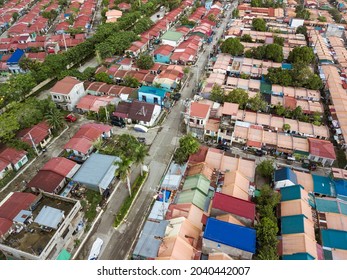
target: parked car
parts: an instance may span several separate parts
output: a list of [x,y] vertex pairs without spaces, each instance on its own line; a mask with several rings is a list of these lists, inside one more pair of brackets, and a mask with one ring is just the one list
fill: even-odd
[[230,151],[230,147],[226,145],[220,144],[218,144],[216,148],[224,151]]
[[306,159],[304,159],[302,163],[301,167],[304,168],[308,169],[312,171],[316,170],[317,166],[315,163],[310,162],[310,160]]
[[144,137],[137,137],[138,142],[145,144],[146,142],[146,138]]
[[71,113],[65,116],[65,120],[68,122],[74,122],[78,119],[77,118],[73,113]]
[[124,120],[124,119],[114,116],[111,115],[111,124],[115,126],[117,126],[123,128],[127,125],[126,124]]
[[263,156],[265,154],[264,151],[260,150],[256,150],[255,153],[256,156]]
[[173,95],[172,98],[173,100],[177,101],[181,98],[181,94],[179,93],[177,93]]

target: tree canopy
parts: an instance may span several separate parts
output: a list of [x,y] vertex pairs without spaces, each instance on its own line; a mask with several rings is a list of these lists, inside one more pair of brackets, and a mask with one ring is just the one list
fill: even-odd
[[259,164],[257,165],[256,170],[257,174],[258,174],[264,177],[271,178],[272,178],[274,171],[274,165],[273,167],[274,162],[271,160],[264,160]]
[[141,69],[143,69],[147,70],[153,67],[154,63],[152,56],[144,54],[141,54],[136,61],[137,66]]
[[227,94],[225,98],[225,102],[235,103],[239,104],[240,109],[244,109],[249,99],[248,93],[243,89],[239,88],[235,89],[234,89]]
[[254,47],[250,49],[245,52],[245,56],[248,58],[253,58],[262,60],[263,59],[274,60],[272,61],[278,62],[282,62],[284,58],[283,53],[283,47],[277,44],[266,44],[268,45],[257,46],[259,47]]
[[306,38],[307,34],[307,27],[305,26],[298,26],[296,30],[296,34],[301,34],[305,35]]
[[252,21],[252,26],[255,31],[264,31],[262,32],[266,31],[266,23],[264,19],[260,18],[254,18]]
[[295,10],[296,14],[296,18],[308,20],[310,19],[310,11],[306,9],[305,9],[303,5],[298,5]]
[[224,53],[228,53],[234,56],[238,56],[243,54],[244,50],[244,46],[241,43],[239,38],[227,38],[221,45],[221,51]]
[[303,63],[307,65],[313,62],[315,56],[312,48],[307,46],[304,46],[300,47],[296,47],[290,51],[289,55],[287,60],[292,63]]
[[173,158],[176,163],[181,165],[183,164],[188,160],[189,156],[197,152],[199,148],[200,145],[196,138],[191,135],[192,134],[188,134],[179,139],[179,147],[176,151]]
[[258,93],[253,97],[248,99],[247,106],[249,109],[256,112],[261,111],[265,111],[267,106],[267,104],[265,100],[263,98],[260,93]]

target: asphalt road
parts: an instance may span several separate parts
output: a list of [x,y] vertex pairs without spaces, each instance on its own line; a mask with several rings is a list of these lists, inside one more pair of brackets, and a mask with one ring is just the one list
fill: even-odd
[[[122,259],[127,259],[133,248],[139,233],[150,209],[150,207],[168,164],[175,149],[178,146],[181,133],[180,129],[183,121],[183,113],[185,109],[183,102],[177,102],[171,111],[166,121],[158,133],[151,146],[148,157],[146,159],[145,164],[149,166],[150,173],[148,178],[132,207],[125,222],[116,229],[113,228],[114,216],[122,201],[127,195],[127,191],[124,184],[120,185],[101,218],[100,222],[93,232],[81,253],[77,259],[85,259],[94,241],[98,237],[103,238],[104,244],[99,259],[105,260]],[[209,51],[221,36],[230,17],[231,11],[229,11],[221,26],[216,32],[214,41],[203,50],[192,72],[191,80],[195,81],[202,77],[202,72],[208,60]],[[190,82],[182,89],[182,100],[188,98],[192,98],[193,93],[194,83]],[[132,181],[138,175],[139,169],[132,173]]]

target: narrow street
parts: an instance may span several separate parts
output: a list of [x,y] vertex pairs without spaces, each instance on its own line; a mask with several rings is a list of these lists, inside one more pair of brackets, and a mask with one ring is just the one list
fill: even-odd
[[[181,133],[180,129],[183,119],[183,113],[185,109],[183,102],[177,102],[170,112],[166,121],[162,126],[151,146],[148,157],[146,159],[145,164],[149,166],[150,173],[148,178],[141,190],[128,215],[127,220],[116,229],[113,226],[114,216],[122,201],[128,194],[125,186],[122,182],[106,209],[99,224],[90,236],[83,249],[76,259],[86,259],[93,242],[98,237],[103,238],[104,244],[99,259],[103,260],[128,259],[134,245],[149,211],[155,195],[168,164],[174,151],[178,146]],[[207,62],[210,51],[222,35],[224,29],[231,16],[231,9],[227,14],[220,27],[215,34],[213,42],[201,53],[195,67],[192,67],[192,73],[191,80],[194,81],[202,77],[202,72]],[[181,90],[182,100],[188,99],[193,97],[194,82],[190,82]],[[132,181],[138,176],[139,170],[132,172]]]

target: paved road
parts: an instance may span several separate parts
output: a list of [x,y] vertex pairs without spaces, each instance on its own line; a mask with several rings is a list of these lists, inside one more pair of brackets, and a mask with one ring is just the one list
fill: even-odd
[[[148,157],[146,159],[145,164],[149,166],[150,174],[138,197],[130,211],[126,222],[116,229],[112,228],[114,216],[122,201],[127,195],[127,191],[124,184],[120,185],[104,213],[99,224],[90,237],[84,249],[77,259],[85,259],[95,239],[98,237],[104,238],[104,244],[103,249],[100,255],[100,259],[104,260],[117,259],[124,259],[128,258],[134,244],[152,203],[161,179],[169,163],[174,150],[178,146],[181,133],[180,129],[182,124],[185,107],[183,102],[178,102],[172,109],[166,121],[158,133],[151,146]],[[191,79],[194,81],[202,76],[200,72],[203,70],[208,58],[209,52],[206,48],[201,54],[192,73]],[[230,10],[221,27],[217,30],[216,39],[207,47],[211,49],[221,36],[227,22],[231,14]],[[194,83],[190,83],[182,89],[182,99],[191,98],[194,86]],[[139,171],[135,171],[132,175],[132,179],[136,178]]]

